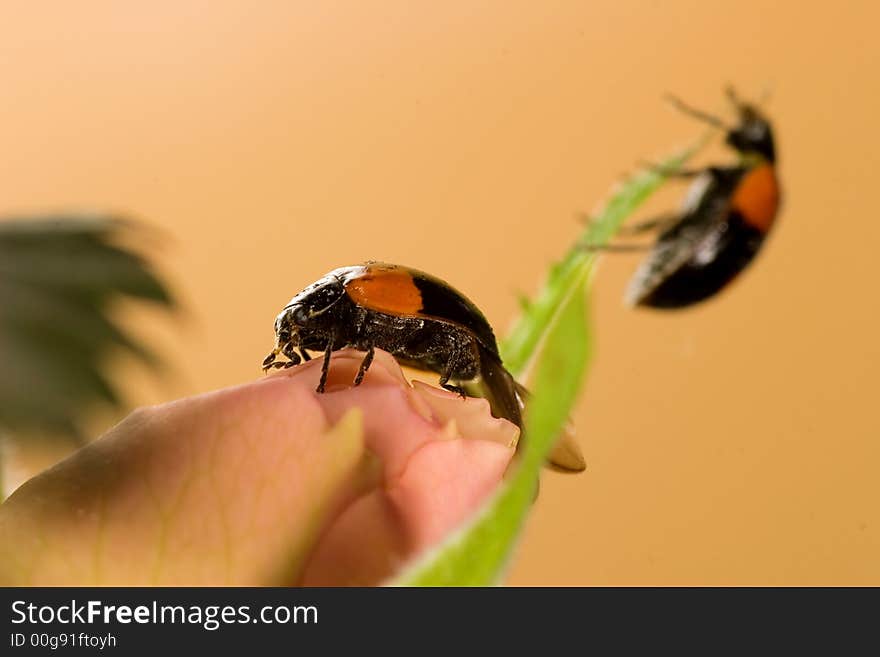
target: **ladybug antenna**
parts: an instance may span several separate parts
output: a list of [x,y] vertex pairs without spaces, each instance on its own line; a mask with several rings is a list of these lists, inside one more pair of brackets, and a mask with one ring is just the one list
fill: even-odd
[[766,82],[763,87],[760,95],[758,99],[758,105],[762,106],[762,107],[768,103],[773,94],[774,86],[771,82]]
[[725,124],[721,119],[716,116],[695,108],[687,104],[677,97],[671,94],[666,94],[665,99],[672,104],[675,109],[691,117],[704,122],[716,128],[724,130],[730,130],[730,127]]
[[731,85],[727,85],[725,89],[725,94],[734,107],[741,115],[755,112],[756,108],[763,106],[771,97],[772,87],[768,82],[764,87],[758,101],[753,105],[742,100]]
[[725,88],[725,94],[728,99],[735,108],[740,109],[744,104],[740,99],[737,93],[732,85],[728,84]]

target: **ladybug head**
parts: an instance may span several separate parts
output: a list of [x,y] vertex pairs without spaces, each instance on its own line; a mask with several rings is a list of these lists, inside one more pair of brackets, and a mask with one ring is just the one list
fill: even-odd
[[335,273],[331,273],[306,288],[292,299],[276,318],[275,327],[278,344],[286,344],[300,334],[326,330],[336,324],[336,316],[334,310],[344,294],[344,283]]
[[771,127],[767,119],[752,105],[740,101],[733,92],[729,88],[728,95],[738,111],[739,117],[739,124],[727,132],[726,143],[744,155],[759,155],[771,163],[775,162],[775,146]]
[[726,132],[726,143],[743,155],[748,156],[759,156],[772,163],[775,162],[775,149],[772,131],[769,121],[757,110],[755,106],[741,101],[732,88],[728,87],[726,92],[738,115],[738,124],[732,126],[716,116],[692,107],[674,96],[667,96],[668,100],[679,110],[688,115]]

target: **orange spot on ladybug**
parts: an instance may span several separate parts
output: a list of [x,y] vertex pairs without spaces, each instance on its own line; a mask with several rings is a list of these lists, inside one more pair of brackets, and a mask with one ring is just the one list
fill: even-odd
[[409,272],[397,267],[368,267],[362,275],[349,281],[345,288],[347,294],[358,305],[381,312],[399,315],[414,315],[419,313],[423,306],[421,293]]
[[741,180],[735,190],[731,202],[733,208],[737,210],[748,224],[763,232],[767,232],[772,225],[776,215],[779,203],[779,188],[774,168],[768,164],[763,164],[749,171]]

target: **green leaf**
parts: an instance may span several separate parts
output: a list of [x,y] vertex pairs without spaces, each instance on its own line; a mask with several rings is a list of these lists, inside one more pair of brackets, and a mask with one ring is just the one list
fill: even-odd
[[[474,518],[438,547],[406,570],[393,584],[407,586],[476,586],[496,584],[501,578],[536,492],[540,470],[575,405],[586,372],[591,350],[591,342],[586,319],[586,291],[596,254],[583,248],[584,244],[604,244],[614,235],[626,218],[663,184],[665,178],[653,171],[643,171],[624,183],[613,195],[601,213],[593,219],[563,259],[552,267],[545,283],[533,301],[521,304],[524,311],[501,346],[505,363],[513,374],[520,374],[533,364],[532,396],[527,410],[524,433],[526,437],[516,468]],[[661,166],[666,169],[679,168],[695,150],[696,146],[667,159]]]
[[143,227],[118,219],[106,217],[62,216],[56,217],[0,220],[0,419],[0,428],[11,437],[41,433],[75,435],[81,418],[94,404],[120,405],[120,396],[105,370],[107,357],[112,350],[127,352],[154,366],[159,362],[151,352],[120,329],[110,317],[109,310],[115,302],[126,297],[151,301],[163,307],[173,307],[173,300],[166,287],[144,259],[124,244],[139,240],[144,234]]

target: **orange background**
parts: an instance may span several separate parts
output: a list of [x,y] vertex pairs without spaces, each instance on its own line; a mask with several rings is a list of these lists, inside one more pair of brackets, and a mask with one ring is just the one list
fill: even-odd
[[[719,91],[728,80],[752,98],[769,85],[786,199],[777,229],[753,268],[721,297],[692,311],[670,314],[627,310],[619,299],[639,256],[608,257],[596,277],[593,310],[598,351],[576,419],[589,470],[579,477],[548,473],[510,575],[511,584],[880,584],[878,309],[880,53],[876,2],[681,2],[244,2],[4,2],[0,8],[0,212],[97,207],[124,211],[164,227],[171,239],[157,256],[189,308],[187,319],[171,323],[146,311],[128,315],[129,324],[161,346],[176,370],[159,384],[141,370],[128,367],[127,390],[134,403],[152,403],[253,378],[272,341],[272,318],[297,290],[336,266],[374,258],[416,266],[445,278],[473,299],[502,333],[516,313],[515,291],[531,291],[580,229],[574,213],[593,209],[624,171],[692,140],[702,129],[660,101],[669,90],[710,111],[725,108]],[[642,215],[669,207],[683,190],[670,187]],[[719,148],[705,157],[729,157]]]

